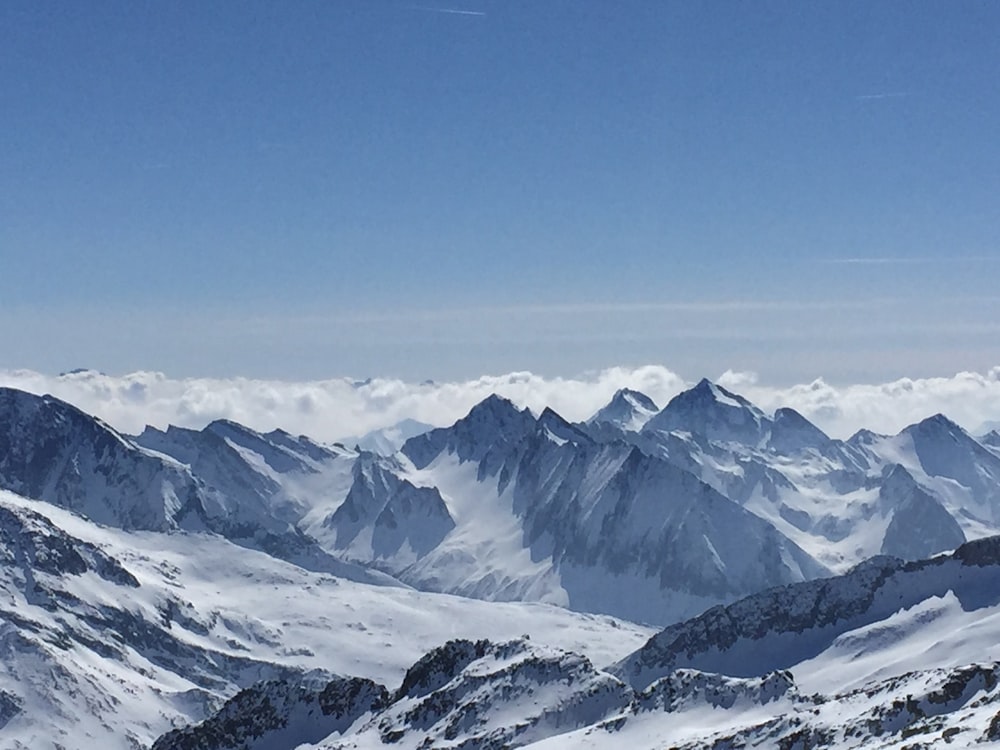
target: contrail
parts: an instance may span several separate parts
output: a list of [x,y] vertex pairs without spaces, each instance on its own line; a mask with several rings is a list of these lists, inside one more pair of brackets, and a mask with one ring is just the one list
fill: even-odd
[[419,11],[468,16],[486,16],[486,12],[447,8],[420,6],[409,6],[410,9]]
[[980,263],[994,263],[1000,261],[1000,256],[907,256],[885,256],[881,257],[849,257],[820,259],[820,262],[829,264],[858,265],[924,264]]
[[856,98],[863,101],[868,100],[874,100],[896,98],[903,98],[909,96],[909,92],[897,91],[899,92],[887,92],[867,94],[857,96]]

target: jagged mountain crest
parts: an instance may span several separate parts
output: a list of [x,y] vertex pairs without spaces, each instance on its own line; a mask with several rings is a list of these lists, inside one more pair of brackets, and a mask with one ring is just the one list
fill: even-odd
[[366,678],[335,678],[324,684],[314,685],[302,678],[263,681],[243,690],[226,702],[218,712],[199,724],[172,731],[160,737],[153,745],[151,750],[286,750],[320,742],[330,736],[342,733],[363,716],[384,709],[389,703],[389,694],[385,687]]
[[657,414],[644,425],[643,432],[661,432],[684,431],[702,435],[710,439],[725,442],[735,442],[755,447],[761,444],[768,434],[771,421],[762,411],[746,399],[706,379],[702,379],[693,387],[677,395]]
[[0,388],[0,487],[82,513],[99,522],[124,528],[163,530],[179,527],[204,528],[213,505],[211,499],[186,468],[143,449],[103,422],[52,396],[38,396],[7,388]]
[[1000,597],[995,582],[1000,566],[1000,537],[992,537],[963,544],[951,555],[908,563],[893,557],[880,556],[863,562],[844,575],[788,585],[756,593],[730,605],[715,607],[688,621],[668,627],[638,651],[615,666],[612,671],[639,689],[678,668],[691,668],[741,677],[756,676],[788,667],[819,654],[841,634],[883,619],[900,610],[951,592],[969,609],[995,604]]
[[659,408],[652,399],[642,392],[626,388],[618,390],[607,404],[587,420],[587,425],[602,424],[609,424],[627,431],[638,431],[653,416],[658,412]]
[[335,532],[334,546],[341,550],[351,550],[352,554],[363,559],[396,557],[396,567],[400,568],[433,550],[456,525],[438,489],[431,487],[418,487],[396,473],[397,467],[391,461],[371,453],[361,453],[352,470],[354,480],[343,503],[323,520],[322,526]]
[[536,419],[527,408],[520,410],[508,399],[492,394],[471,409],[469,414],[450,427],[435,429],[407,440],[401,450],[418,468],[423,468],[444,451],[456,454],[461,461],[480,461],[490,453],[503,450],[505,446],[514,445],[536,426]]
[[[288,441],[274,442],[263,435],[245,426],[230,420],[214,420],[203,431],[217,435],[238,449],[243,449],[258,455],[270,469],[279,474],[294,472],[309,473],[314,470],[311,463],[287,448]],[[317,446],[314,442],[306,447],[307,452],[314,453]],[[332,453],[323,458],[332,457]]]
[[550,439],[558,443],[570,442],[575,443],[590,443],[594,441],[589,434],[566,420],[551,408],[546,407],[537,420],[536,431],[540,432]]
[[598,670],[583,656],[521,640],[506,642],[454,640],[429,652],[409,669],[400,687],[391,694],[383,686],[356,678],[334,680],[320,691],[288,681],[264,682],[239,694],[202,724],[165,734],[152,747],[157,750],[290,750],[302,739],[330,748],[397,746],[416,747],[512,748],[524,745],[594,723],[630,707],[633,692],[617,678]]
[[[125,529],[211,531],[240,544],[315,570],[373,582],[387,577],[335,559],[293,523],[294,515],[281,512],[269,501],[275,486],[245,465],[229,448],[232,444],[212,430],[198,432],[176,428],[172,431],[145,430],[143,438],[157,447],[150,450],[123,435],[76,408],[50,396],[41,397],[10,389],[0,389],[0,488],[68,509],[99,523]],[[190,467],[169,455],[174,450],[207,471],[212,483],[207,483],[193,473]]]
[[245,456],[220,433],[209,429],[199,431],[170,425],[164,432],[148,425],[134,440],[138,445],[170,457],[183,464],[202,481],[225,515],[241,523],[261,522],[272,531],[287,530],[291,518],[277,519],[271,512],[271,500],[281,489],[280,484],[268,474],[258,471],[248,464]]
[[791,408],[783,407],[776,410],[770,428],[770,432],[767,443],[768,448],[785,455],[791,455],[809,448],[820,450],[828,447],[832,441],[827,435],[798,412]]
[[[765,521],[746,511],[686,471],[621,440],[600,443],[547,409],[519,441],[494,444],[477,465],[477,479],[485,487],[496,481],[498,494],[510,493],[512,507],[533,560],[550,560],[573,608],[662,622],[715,601],[726,601],[771,582],[800,580],[829,572]],[[623,595],[614,603],[600,595],[594,577],[619,576]],[[626,580],[650,588],[645,595],[626,601]],[[443,446],[440,453],[423,457],[429,463],[448,451]],[[729,533],[736,528],[743,529],[736,538]]]

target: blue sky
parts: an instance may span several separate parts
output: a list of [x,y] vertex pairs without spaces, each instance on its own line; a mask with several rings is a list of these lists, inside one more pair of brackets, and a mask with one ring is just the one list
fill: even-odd
[[57,371],[83,365],[113,372],[155,368],[176,375],[461,377],[525,369],[557,375],[620,364],[661,363],[693,379],[734,368],[789,382],[822,375],[833,382],[942,374],[1000,365],[1000,249],[1000,4],[980,2],[478,2],[82,3],[10,1],[0,4],[0,301],[0,367]]

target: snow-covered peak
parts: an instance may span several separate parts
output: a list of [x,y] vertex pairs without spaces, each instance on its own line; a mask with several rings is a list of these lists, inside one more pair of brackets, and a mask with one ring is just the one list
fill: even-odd
[[592,443],[593,439],[577,427],[571,424],[551,408],[546,407],[537,420],[537,428],[549,439],[559,444],[568,442],[579,443]]
[[0,391],[0,488],[77,511],[100,523],[125,528],[164,530],[180,525],[201,528],[205,519],[206,497],[191,474],[176,462],[143,449],[101,421],[52,396],[39,396],[3,387]]
[[849,437],[846,442],[853,447],[867,447],[889,436],[876,433],[868,429],[862,428]]
[[746,399],[706,379],[702,380],[692,388],[677,395],[657,414],[648,421],[643,428],[644,432],[686,431],[720,442],[734,442],[753,447],[758,446],[766,436],[771,421],[761,410]]
[[831,442],[827,435],[798,412],[791,408],[778,408],[775,413],[767,446],[780,454],[793,454],[809,448],[822,449]]
[[628,431],[638,431],[660,410],[653,400],[641,392],[626,388],[617,391],[609,402],[588,420],[586,424],[610,424]]
[[905,428],[902,432],[920,439],[950,439],[954,440],[968,438],[967,433],[957,424],[940,412]]
[[435,429],[407,440],[401,450],[418,468],[423,468],[444,451],[457,454],[462,461],[480,461],[495,447],[517,443],[536,426],[536,420],[528,409],[520,410],[508,399],[492,394],[470,410],[469,414],[450,427]]
[[494,393],[488,396],[478,404],[474,405],[465,419],[483,422],[495,422],[497,426],[502,426],[506,421],[517,420],[522,411],[518,409],[511,400]]
[[337,457],[341,457],[351,452],[341,446],[331,446],[322,444],[304,435],[293,435],[282,429],[276,429],[263,435],[268,441],[300,455],[308,457],[314,461],[321,462]]
[[929,476],[942,477],[956,481],[972,492],[973,498],[980,508],[978,513],[993,523],[1000,523],[1000,457],[977,441],[958,425],[942,415],[938,414],[906,428],[900,434],[897,439],[908,439],[921,469]]
[[343,442],[347,445],[355,445],[363,450],[369,451],[386,456],[392,455],[399,451],[408,439],[425,433],[433,429],[433,425],[407,418],[393,425],[371,431],[358,438],[345,438]]
[[221,437],[237,448],[258,455],[262,461],[274,471],[280,474],[292,472],[310,472],[314,469],[303,456],[297,455],[286,447],[273,442],[263,435],[239,423],[229,420],[216,420],[209,424],[204,431]]

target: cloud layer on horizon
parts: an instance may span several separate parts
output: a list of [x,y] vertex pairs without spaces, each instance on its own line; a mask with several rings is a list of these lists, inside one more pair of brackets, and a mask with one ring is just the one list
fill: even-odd
[[[493,392],[538,412],[548,406],[572,421],[587,419],[624,386],[642,391],[663,406],[671,397],[693,384],[665,367],[652,365],[632,368],[616,367],[572,377],[545,377],[524,371],[463,381],[414,383],[396,379],[374,379],[361,382],[343,378],[300,382],[241,378],[171,378],[158,372],[138,372],[117,376],[88,371],[53,376],[27,370],[0,370],[0,385],[40,394],[49,393],[99,417],[125,433],[139,433],[147,423],[163,429],[169,424],[200,429],[215,418],[231,419],[263,432],[277,427],[326,441],[359,435],[409,418],[437,425],[449,425]],[[888,434],[940,411],[974,433],[987,423],[1000,422],[1000,366],[983,373],[961,372],[949,377],[903,379],[877,384],[832,385],[821,379],[786,387],[762,384],[754,373],[727,371],[716,379],[720,384],[743,395],[768,412],[782,406],[792,406],[834,437],[846,437],[861,427]]]

